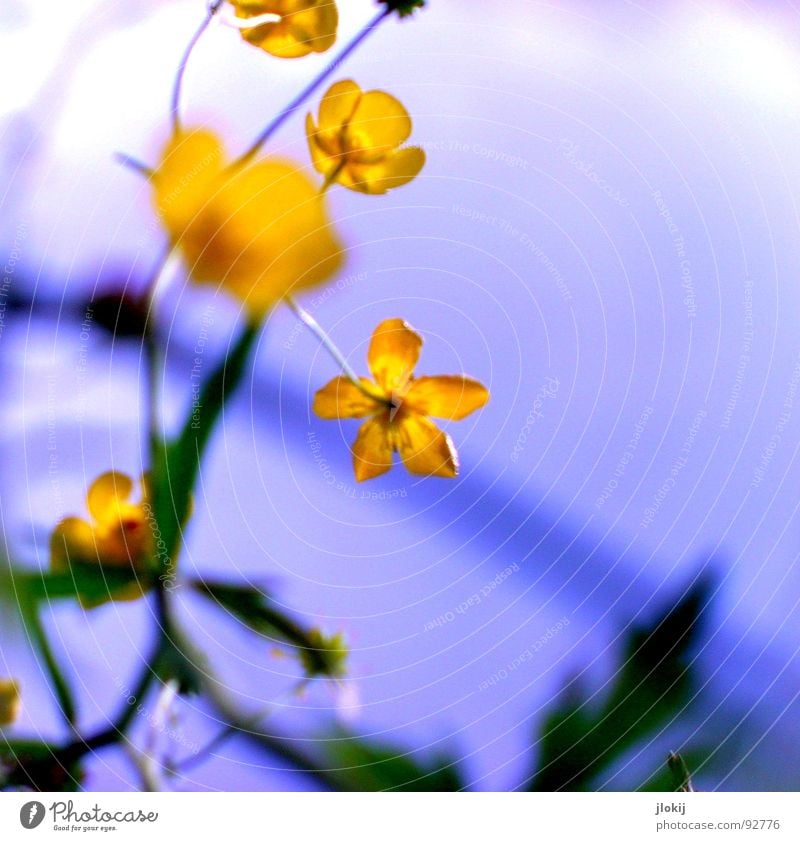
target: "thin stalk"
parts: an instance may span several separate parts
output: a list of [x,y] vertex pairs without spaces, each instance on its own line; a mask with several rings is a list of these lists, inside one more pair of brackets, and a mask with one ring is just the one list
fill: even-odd
[[314,334],[332,357],[348,379],[363,393],[372,399],[376,399],[374,394],[368,390],[329,335],[314,317],[291,297],[287,296],[286,300],[287,304],[298,317]]
[[[186,772],[208,760],[216,749],[223,745],[227,740],[241,732],[241,728],[237,727],[232,724],[227,724],[222,730],[194,754],[168,769],[169,776],[176,776]],[[309,682],[307,679],[301,679],[296,686],[282,693],[272,701],[270,705],[246,719],[249,729],[257,728],[273,712],[276,705],[288,698],[301,692]]]
[[145,294],[145,320],[143,340],[147,366],[147,403],[146,414],[147,431],[145,437],[150,457],[150,469],[154,469],[158,463],[160,435],[159,423],[161,360],[155,330],[155,306],[158,287],[170,267],[172,251],[171,247],[167,247],[160,256]]
[[57,757],[65,766],[94,751],[117,744],[122,740],[135,717],[143,700],[157,676],[160,663],[170,643],[169,630],[170,625],[168,613],[167,596],[160,581],[156,589],[156,608],[158,629],[157,637],[150,655],[144,665],[134,688],[125,700],[118,717],[108,727],[85,739],[79,737],[55,753]]
[[38,605],[34,604],[26,611],[25,622],[26,626],[31,634],[35,645],[46,669],[55,692],[60,712],[70,729],[74,731],[76,719],[76,706],[68,683],[60,669],[51,647],[38,613]]
[[265,127],[245,153],[236,160],[233,165],[235,167],[244,165],[250,161],[273,135],[336,70],[344,60],[358,48],[378,26],[381,22],[392,14],[392,9],[387,6],[365,25],[328,65],[304,88],[300,91],[280,113]]
[[178,135],[181,129],[180,114],[180,103],[184,76],[191,56],[196,46],[208,28],[224,0],[215,0],[209,6],[206,17],[190,40],[184,52],[174,80],[171,101],[171,117],[174,135]]

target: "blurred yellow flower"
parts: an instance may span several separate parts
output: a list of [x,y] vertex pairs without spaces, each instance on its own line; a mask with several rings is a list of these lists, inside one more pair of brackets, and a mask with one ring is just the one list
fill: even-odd
[[362,426],[353,447],[353,460],[356,479],[362,481],[384,474],[392,467],[394,452],[398,452],[409,472],[427,476],[456,477],[460,465],[450,437],[429,420],[430,416],[458,421],[485,404],[489,398],[489,391],[480,383],[462,375],[413,377],[423,338],[400,318],[384,320],[374,331],[368,352],[368,363],[375,382],[362,378],[360,388],[344,376],[336,377],[316,393],[312,409],[323,419],[352,418],[370,418]]
[[[63,572],[81,564],[99,565],[110,568],[129,569],[136,573],[145,573],[152,558],[155,546],[154,533],[148,514],[146,480],[141,480],[142,492],[140,502],[130,502],[134,485],[133,480],[121,472],[111,471],[103,474],[92,483],[87,494],[87,506],[92,521],[87,521],[77,517],[68,517],[58,524],[51,537],[51,569],[55,572]],[[143,585],[139,582],[133,582],[96,601],[80,600],[83,607],[90,607],[112,599],[127,600],[135,599],[143,595]]]
[[246,19],[272,15],[276,18],[242,30],[243,37],[249,42],[280,58],[292,58],[305,56],[312,52],[321,53],[329,49],[335,43],[338,23],[338,12],[335,0],[230,0],[238,18]]
[[175,247],[181,252],[194,281],[222,286],[242,301],[251,319],[258,321],[283,295],[327,280],[342,264],[342,250],[327,217],[323,198],[305,174],[285,161],[265,159],[243,167],[227,167],[221,142],[211,131],[197,130],[172,138],[165,149],[160,164],[150,178],[154,188],[154,203]]
[[390,94],[376,90],[363,92],[355,82],[348,80],[335,83],[321,100],[317,126],[311,114],[307,115],[306,128],[313,165],[325,178],[326,187],[335,181],[348,188],[362,193],[380,194],[409,182],[419,173],[425,162],[425,152],[419,147],[401,147],[411,134],[412,122],[404,106]]
[[9,679],[0,679],[0,726],[6,726],[14,723],[19,716],[21,704],[20,698],[19,687],[16,681]]

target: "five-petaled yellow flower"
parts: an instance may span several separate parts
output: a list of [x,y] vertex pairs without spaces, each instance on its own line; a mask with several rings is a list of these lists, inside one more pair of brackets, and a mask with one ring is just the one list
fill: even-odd
[[242,300],[251,320],[257,321],[286,294],[325,281],[339,268],[343,252],[327,217],[322,196],[309,178],[301,170],[282,160],[264,159],[245,166],[228,167],[220,140],[210,131],[198,130],[178,135],[166,145],[161,162],[150,178],[154,188],[154,203],[175,247],[183,254],[190,276],[197,282],[218,285]]
[[435,425],[428,416],[458,421],[485,404],[489,398],[489,392],[482,384],[463,375],[414,377],[413,373],[417,363],[423,338],[400,318],[384,320],[374,331],[368,351],[368,363],[375,382],[362,378],[360,388],[343,376],[337,377],[316,393],[313,405],[316,414],[325,419],[348,418],[370,418],[362,426],[353,447],[353,460],[356,479],[362,481],[384,474],[392,467],[393,453],[397,451],[410,473],[429,476],[456,477],[458,470],[458,457],[449,436]]
[[[103,474],[92,483],[87,494],[87,506],[92,521],[87,521],[77,517],[68,517],[58,524],[51,538],[51,567],[54,572],[63,572],[82,564],[98,565],[141,573],[146,571],[154,552],[154,532],[148,517],[146,479],[142,478],[140,502],[130,501],[134,487],[133,480],[121,472],[112,471]],[[136,599],[143,594],[142,583],[135,581],[94,602],[81,598],[81,604],[87,608],[112,599],[127,600]]]
[[364,193],[380,194],[409,182],[419,173],[425,162],[425,152],[419,147],[401,147],[411,134],[412,122],[404,106],[390,94],[376,90],[363,92],[355,82],[347,80],[334,84],[321,100],[317,126],[311,114],[307,115],[306,128],[312,160],[317,171],[324,175],[326,186],[336,181],[347,188]]
[[320,53],[329,49],[335,43],[338,23],[338,12],[335,0],[230,0],[237,17],[245,19],[274,14],[278,19],[242,29],[242,35],[247,41],[280,58],[292,58],[305,56],[313,52]]
[[19,688],[18,683],[14,680],[0,678],[0,726],[6,726],[14,723],[19,716],[21,705]]

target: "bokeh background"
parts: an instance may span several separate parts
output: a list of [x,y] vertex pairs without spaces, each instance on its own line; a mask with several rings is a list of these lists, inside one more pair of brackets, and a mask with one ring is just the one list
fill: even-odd
[[[424,334],[423,373],[466,372],[490,385],[493,400],[481,413],[452,427],[464,470],[456,482],[412,478],[399,469],[362,487],[354,484],[348,448],[357,426],[320,421],[309,413],[310,395],[336,373],[332,362],[284,307],[269,316],[251,375],[230,407],[205,465],[182,564],[186,572],[268,584],[288,608],[331,631],[343,629],[352,648],[349,677],[341,687],[315,686],[300,699],[286,694],[297,668],[231,619],[186,595],[181,619],[244,710],[275,702],[269,725],[306,748],[342,726],[424,761],[449,755],[464,785],[493,791],[526,787],[536,766],[541,728],[565,684],[577,678],[591,704],[599,703],[619,673],[627,633],[664,613],[702,579],[708,596],[691,653],[693,691],[664,721],[613,760],[592,785],[604,789],[636,789],[658,772],[669,749],[696,757],[696,786],[732,790],[800,788],[798,690],[800,359],[798,264],[800,17],[791,2],[509,2],[486,4],[433,0],[414,20],[384,25],[339,71],[365,88],[385,88],[405,102],[429,161],[419,179],[381,198],[332,190],[331,207],[350,249],[347,267],[332,283],[302,297],[360,371],[371,329],[383,318],[402,315]],[[6,0],[0,8],[0,202],[0,363],[2,367],[0,507],[6,551],[18,566],[46,567],[48,534],[58,518],[83,511],[85,486],[109,467],[137,475],[145,465],[140,439],[141,350],[136,342],[102,328],[96,303],[104,294],[141,291],[163,243],[144,181],[113,158],[120,151],[152,163],[166,135],[170,86],[182,49],[204,13],[202,0],[42,3]],[[286,63],[244,46],[234,30],[215,25],[194,55],[185,83],[187,121],[213,125],[239,150],[328,57]],[[86,730],[108,720],[145,656],[151,607],[144,601],[90,611],[55,603],[44,617],[78,690]],[[192,360],[197,346],[210,362],[224,356],[240,321],[236,304],[211,290],[189,287],[177,272],[163,298],[158,330],[168,349],[166,424],[176,425],[189,405]],[[321,785],[313,777],[235,737],[172,784],[178,789],[303,789]],[[21,678],[25,712],[14,734],[62,737],[49,687],[11,610],[3,610],[0,672]],[[184,698],[161,749],[184,755],[218,731],[217,716],[203,701]],[[124,790],[138,783],[123,749],[92,757],[86,787]],[[277,135],[270,150],[307,161],[301,113]],[[369,0],[342,0],[340,44],[375,12]],[[141,716],[133,740],[147,741],[149,722]]]

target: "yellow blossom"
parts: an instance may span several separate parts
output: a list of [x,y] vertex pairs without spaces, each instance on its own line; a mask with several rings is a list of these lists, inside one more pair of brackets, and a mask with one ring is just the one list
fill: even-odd
[[[67,517],[58,524],[51,537],[51,567],[54,572],[63,572],[81,564],[100,565],[107,568],[125,569],[140,574],[146,572],[154,551],[154,531],[148,517],[146,481],[142,481],[141,499],[137,502],[130,501],[134,486],[133,480],[121,472],[112,471],[103,474],[92,483],[87,494],[87,505],[90,516],[89,521],[76,517]],[[129,600],[139,598],[143,592],[141,583],[133,582],[99,600],[91,601],[81,598],[83,607],[90,607],[111,599]]]
[[374,331],[368,352],[368,363],[375,382],[362,378],[358,387],[346,377],[338,376],[316,393],[313,405],[316,414],[325,419],[348,418],[369,418],[362,426],[353,447],[353,460],[356,479],[362,481],[384,474],[391,469],[394,452],[398,452],[410,473],[454,478],[458,471],[458,457],[451,440],[428,416],[458,421],[484,405],[489,398],[489,391],[480,383],[462,375],[413,377],[422,344],[422,337],[400,318],[384,320]]
[[155,205],[175,247],[182,253],[191,277],[199,283],[214,284],[227,290],[243,302],[251,319],[257,321],[286,294],[325,281],[340,267],[343,252],[325,212],[324,199],[305,173],[285,161],[267,158],[242,167],[228,167],[220,140],[209,130],[197,130],[174,137],[165,148],[160,165],[151,176]]
[[6,726],[14,723],[18,717],[20,712],[21,703],[18,683],[13,680],[0,678],[0,726]]
[[419,173],[425,162],[425,152],[419,147],[400,147],[410,137],[412,122],[404,106],[390,94],[376,90],[363,92],[355,82],[348,80],[335,83],[322,98],[316,126],[311,114],[307,115],[306,128],[313,165],[324,176],[326,185],[336,181],[347,188],[364,193],[380,194],[409,182]]
[[243,19],[255,18],[272,14],[278,19],[258,24],[251,28],[242,28],[242,35],[249,42],[280,58],[292,58],[305,56],[312,52],[321,53],[329,49],[335,43],[338,23],[338,12],[335,0],[230,0],[237,17]]

